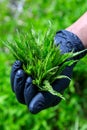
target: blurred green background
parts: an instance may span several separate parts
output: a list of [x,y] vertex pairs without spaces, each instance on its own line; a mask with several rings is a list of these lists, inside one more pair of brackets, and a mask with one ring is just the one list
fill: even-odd
[[16,99],[14,94],[12,92],[10,86],[10,74],[11,66],[14,61],[14,59],[12,55],[8,50],[2,43],[1,40],[6,41],[6,40],[10,40],[15,36],[17,28],[20,32],[26,31],[24,32],[28,32],[31,24],[33,24],[33,25],[37,31],[42,30],[44,31],[45,27],[49,25],[47,21],[51,20],[52,22],[52,27],[55,31],[56,32],[58,30],[63,29],[70,25],[82,15],[87,9],[87,0],[33,0],[0,0],[0,53],[0,130],[87,130],[87,56],[80,60],[74,69],[73,76],[71,83],[69,87],[66,91],[64,95],[66,97],[66,101],[62,101],[60,104],[53,108],[49,108],[48,110],[45,110],[36,115],[31,114],[28,110],[26,106],[19,104]]

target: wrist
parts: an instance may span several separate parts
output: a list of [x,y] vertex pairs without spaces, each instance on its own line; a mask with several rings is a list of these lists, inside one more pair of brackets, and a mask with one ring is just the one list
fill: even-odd
[[81,40],[84,47],[87,48],[87,21],[86,23],[87,19],[87,11],[83,16],[79,18],[76,22],[67,28],[64,30],[66,30],[73,33],[78,36],[80,40]]

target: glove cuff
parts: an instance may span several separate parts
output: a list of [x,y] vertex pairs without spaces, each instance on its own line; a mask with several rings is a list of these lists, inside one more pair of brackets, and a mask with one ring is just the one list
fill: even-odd
[[[85,47],[84,47],[82,42],[77,35],[73,34],[73,33],[66,30],[61,30],[57,32],[55,37],[54,40],[54,44],[58,46],[59,44],[61,52],[62,53],[67,53],[73,51],[73,52],[77,52],[81,51],[85,49]],[[87,50],[83,52],[82,53],[75,57],[75,59],[79,59],[86,55],[87,51]]]

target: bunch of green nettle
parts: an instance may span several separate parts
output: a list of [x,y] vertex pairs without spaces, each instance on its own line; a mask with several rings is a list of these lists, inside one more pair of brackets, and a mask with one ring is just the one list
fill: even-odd
[[[52,84],[56,79],[67,78],[70,80],[69,77],[65,76],[66,75],[61,75],[61,73],[64,69],[66,66],[70,66],[71,65],[75,62],[72,57],[78,55],[80,52],[75,53],[71,52],[69,53],[61,54],[61,52],[58,45],[57,47],[54,43],[54,39],[53,39],[55,35],[51,29],[50,29],[44,33],[36,33],[34,29],[31,29],[30,33],[26,34],[23,34],[17,33],[17,37],[15,38],[14,42],[9,42],[5,43],[10,50],[13,54],[16,59],[16,60],[20,60],[23,64],[23,68],[26,73],[31,76],[32,76],[33,80],[33,84],[34,84],[38,87],[40,91],[49,91],[51,94],[56,95],[64,99],[64,97],[58,92],[54,90],[53,91]],[[67,59],[71,59],[72,60],[67,60]],[[67,62],[64,62],[65,61]]]

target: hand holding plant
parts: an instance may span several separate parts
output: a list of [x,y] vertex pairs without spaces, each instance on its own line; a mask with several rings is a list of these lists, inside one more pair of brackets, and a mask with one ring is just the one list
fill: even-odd
[[[32,113],[36,113],[48,107],[54,106],[60,102],[61,98],[65,99],[64,98],[61,94],[64,90],[69,84],[72,73],[73,67],[75,62],[73,57],[77,56],[79,54],[80,57],[81,53],[82,52],[75,53],[71,52],[74,51],[75,52],[83,50],[84,48],[79,38],[75,39],[75,35],[67,31],[61,31],[57,33],[53,43],[53,38],[54,34],[48,30],[42,39],[42,34],[41,36],[41,40],[39,35],[37,36],[33,29],[31,33],[25,36],[21,35],[16,39],[14,44],[10,43],[9,42],[8,46],[18,61],[15,62],[12,68],[11,77],[11,83],[13,91],[14,91],[19,102],[24,103],[26,103],[29,109]],[[77,48],[74,42],[72,46],[73,39],[81,45],[81,46],[80,50],[76,50]],[[59,46],[55,45],[59,44]]]

